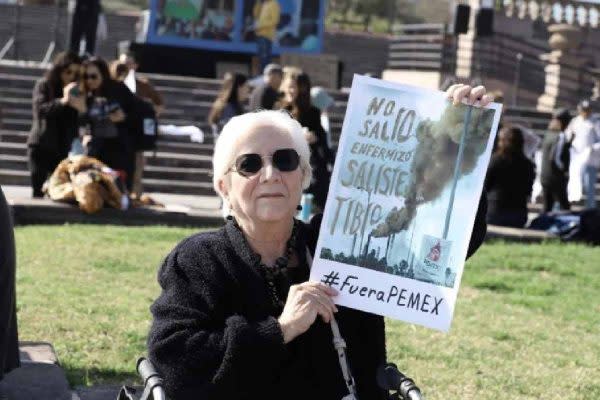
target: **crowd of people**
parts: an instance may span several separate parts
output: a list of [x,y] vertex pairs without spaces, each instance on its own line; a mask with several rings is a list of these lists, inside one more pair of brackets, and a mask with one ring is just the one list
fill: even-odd
[[68,50],[57,55],[50,69],[36,84],[33,91],[32,126],[28,140],[28,155],[33,197],[44,197],[43,185],[59,164],[70,154],[82,154],[96,159],[116,172],[129,193],[139,196],[142,192],[143,151],[147,149],[146,137],[147,119],[154,120],[162,112],[164,105],[162,98],[149,82],[136,75],[137,64],[132,54],[124,54],[110,65],[100,57],[82,58]]
[[334,157],[331,147],[327,109],[333,104],[333,100],[322,87],[312,87],[309,75],[293,68],[289,68],[285,71],[279,64],[268,64],[263,71],[263,77],[251,90],[248,78],[242,74],[226,74],[221,91],[214,103],[209,114],[208,121],[213,128],[213,133],[217,136],[224,126],[235,116],[241,115],[247,111],[266,110],[285,110],[303,126],[304,136],[310,147],[310,162],[312,169],[312,179],[309,186],[304,192],[312,195],[314,211],[324,210]]
[[[600,118],[593,108],[594,101],[582,100],[577,107],[577,115],[573,117],[567,109],[558,109],[553,114],[539,148],[528,151],[525,148],[525,138],[528,134],[524,128],[516,126],[504,126],[499,130],[495,149],[489,166],[485,184],[488,202],[487,223],[503,226],[522,228],[528,221],[528,204],[532,201],[536,201],[533,191],[536,174],[542,187],[541,194],[544,214],[557,210],[568,211],[573,203],[581,204],[587,209],[596,209],[596,195],[597,173],[600,163]],[[537,153],[539,157],[532,157]]]

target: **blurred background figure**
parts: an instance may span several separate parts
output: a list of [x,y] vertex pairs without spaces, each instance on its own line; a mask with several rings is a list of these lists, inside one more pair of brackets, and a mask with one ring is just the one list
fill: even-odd
[[249,110],[252,111],[259,109],[272,110],[277,102],[281,97],[281,92],[279,91],[283,77],[283,68],[277,64],[268,64],[263,71],[263,77],[264,81],[258,84],[253,90],[250,97]]
[[96,38],[99,17],[101,10],[101,4],[100,0],[76,0],[76,2],[71,24],[70,49],[74,53],[79,54],[81,40],[85,38],[85,53],[92,56],[95,52]]
[[1,382],[4,374],[20,366],[19,353],[16,308],[16,292],[15,288],[16,276],[16,266],[15,245],[12,222],[8,205],[1,187],[0,188],[0,398],[5,398],[3,395]]
[[156,90],[152,84],[147,78],[137,75],[137,71],[139,66],[133,53],[129,52],[120,55],[119,62],[124,64],[126,67],[127,73],[123,81],[129,89],[139,97],[148,101],[153,104],[157,117],[164,111],[164,99],[160,92]]
[[527,221],[528,214],[527,201],[531,193],[535,174],[534,164],[523,153],[523,136],[521,130],[515,127],[505,127],[500,130],[497,148],[491,159],[484,186],[488,196],[488,207],[487,222],[494,225],[522,228]]
[[281,107],[290,112],[295,119],[305,128],[305,135],[311,151],[310,162],[313,172],[311,183],[305,192],[313,195],[313,212],[317,213],[324,210],[331,176],[328,165],[334,161],[327,143],[326,133],[321,124],[321,111],[311,104],[311,85],[309,76],[305,73],[292,73],[285,77],[282,84],[282,90],[284,94]]
[[217,98],[214,102],[208,117],[208,121],[212,128],[214,137],[216,137],[223,127],[232,117],[245,113],[245,104],[249,97],[250,88],[246,76],[238,73],[226,74],[224,78],[221,90]]
[[559,109],[554,113],[550,122],[542,144],[541,181],[543,190],[544,208],[544,212],[551,212],[557,201],[561,210],[570,210],[570,205],[567,194],[568,176],[570,161],[571,141],[566,138],[565,131],[572,117],[567,109]]
[[334,105],[334,100],[327,92],[324,88],[318,86],[311,88],[311,101],[312,105],[319,109],[321,113],[321,124],[326,133],[326,142],[329,149],[332,149],[332,145],[331,136],[329,116],[328,112],[329,108]]
[[578,115],[572,120],[567,128],[567,137],[572,142],[571,151],[571,162],[569,171],[570,178],[568,186],[568,197],[571,202],[577,202],[582,200],[584,194],[586,197],[585,204],[586,208],[591,209],[596,208],[595,190],[595,186],[597,179],[597,173],[600,166],[600,123],[598,119],[592,115],[591,103],[587,100],[579,102],[578,109]]
[[[140,99],[152,105],[154,112],[154,119],[158,118],[164,110],[164,103],[163,96],[154,87],[149,80],[144,77],[137,75],[138,64],[133,53],[124,53],[115,61],[111,65],[111,74],[114,79],[123,83]],[[143,171],[145,167],[145,162],[144,151],[149,149],[145,148],[141,140],[133,140],[133,148],[135,160],[132,181],[132,194],[134,194],[139,198],[143,191]],[[145,108],[144,105],[137,102],[136,108],[139,115]]]
[[113,169],[120,171],[128,188],[131,192],[134,166],[134,153],[127,123],[127,118],[133,109],[135,101],[135,96],[123,83],[112,79],[110,75],[107,63],[101,58],[93,58],[83,62],[83,73],[82,86],[85,92],[87,109],[82,119],[89,124],[91,135],[83,141],[86,146],[86,155],[93,157],[104,163]]
[[276,34],[276,29],[279,23],[281,11],[278,0],[257,0],[253,10],[253,15],[255,19],[255,30],[257,49],[257,55],[259,59],[259,71],[264,71],[265,67],[271,62],[272,50],[272,44]]
[[58,54],[55,58],[52,65],[43,78],[38,81],[34,88],[32,98],[32,125],[27,142],[28,146],[28,159],[33,197],[43,197],[42,188],[45,181],[63,159],[67,157],[73,140],[78,136],[78,114],[85,112],[85,97],[78,84],[81,59],[74,52],[64,52]]

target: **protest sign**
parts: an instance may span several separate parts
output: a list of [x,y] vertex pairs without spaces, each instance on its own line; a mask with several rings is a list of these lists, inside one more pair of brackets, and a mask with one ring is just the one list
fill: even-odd
[[495,104],[480,108],[462,104],[454,107],[442,92],[402,85],[355,75],[350,95],[310,279],[323,282],[339,290],[338,304],[445,331],[449,329],[471,234],[500,116],[501,105]]

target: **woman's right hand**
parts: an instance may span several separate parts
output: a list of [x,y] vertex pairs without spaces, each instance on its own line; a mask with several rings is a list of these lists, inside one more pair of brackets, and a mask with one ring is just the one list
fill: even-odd
[[63,88],[63,97],[61,100],[63,104],[68,105],[75,109],[81,113],[85,112],[86,108],[85,97],[80,91],[78,95],[74,94],[78,89],[79,84],[75,82],[71,82]]
[[324,322],[329,323],[333,316],[338,311],[331,297],[337,296],[337,291],[329,286],[319,282],[305,282],[301,284],[291,286],[284,309],[278,320],[282,330],[285,343],[288,343],[309,329],[316,319],[317,315],[321,316]]

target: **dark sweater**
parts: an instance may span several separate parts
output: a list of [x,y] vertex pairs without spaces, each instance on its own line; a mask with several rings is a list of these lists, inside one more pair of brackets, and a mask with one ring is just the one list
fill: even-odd
[[[148,340],[149,357],[164,378],[168,394],[174,400],[199,399],[239,399],[340,400],[347,392],[333,346],[331,330],[319,317],[307,332],[285,346],[277,318],[280,312],[272,308],[266,283],[256,268],[257,259],[241,232],[230,222],[217,231],[197,234],[181,242],[166,258],[159,272],[158,278],[163,291],[151,308],[154,318]],[[339,306],[336,318],[348,347],[348,357],[357,386],[360,400],[374,400],[387,398],[376,385],[376,368],[385,362],[385,330],[383,317]],[[296,245],[300,267],[291,270],[289,277],[293,284],[308,281],[309,273],[304,251],[306,247],[314,254],[322,217],[319,213],[308,226],[301,223]],[[483,242],[486,232],[486,196],[483,192],[478,208],[467,257],[471,256]]]
[[78,114],[76,110],[68,105],[64,105],[60,102],[63,88],[54,88],[45,78],[38,81],[34,88],[32,96],[32,126],[27,142],[30,147],[38,147],[55,157],[61,159],[66,157],[70,148],[72,140],[78,135]]
[[[318,319],[309,330],[286,345],[277,319],[281,310],[275,310],[271,303],[266,283],[257,269],[257,259],[241,232],[230,222],[217,231],[197,234],[181,242],[166,258],[159,272],[159,282],[163,291],[151,308],[154,318],[148,341],[149,357],[163,376],[168,395],[174,400],[195,399],[240,399],[303,399],[340,400],[347,392],[333,345],[330,326]],[[336,318],[348,346],[348,357],[357,383],[360,400],[384,399],[385,395],[376,385],[376,368],[385,362],[385,341],[384,322],[382,317],[340,306]],[[304,250],[308,246],[313,253],[318,233],[318,225],[309,226],[300,224],[295,250],[300,260],[298,268],[290,268],[288,277],[292,284],[308,281],[309,273]]]
[[12,221],[8,204],[0,186],[0,380],[2,380],[4,374],[20,366],[19,355],[17,325],[15,279],[16,269],[15,246]]
[[535,167],[533,163],[523,155],[519,155],[511,158],[495,154],[492,157],[487,173],[485,183],[485,189],[487,193],[488,201],[488,214],[493,215],[505,212],[518,212],[527,213],[527,201],[532,192],[532,188],[535,177]]

